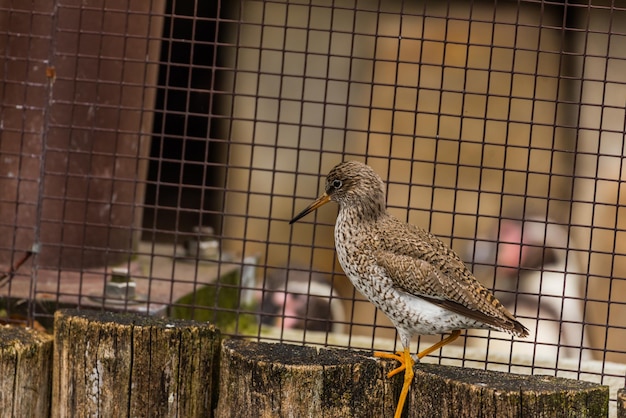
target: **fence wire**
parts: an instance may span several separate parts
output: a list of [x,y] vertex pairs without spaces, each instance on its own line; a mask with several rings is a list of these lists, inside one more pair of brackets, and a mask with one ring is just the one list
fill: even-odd
[[[622,187],[626,96],[626,9],[617,2],[358,1],[209,1],[155,0],[142,2],[57,0],[53,2],[0,2],[0,154],[0,315],[2,322],[50,328],[54,311],[63,307],[127,311],[215,322],[225,335],[243,335],[260,340],[382,350],[397,350],[396,331],[388,320],[354,290],[335,259],[333,237],[336,209],[326,207],[291,227],[287,222],[322,191],[325,174],[338,162],[354,158],[370,165],[385,179],[389,212],[430,231],[451,245],[480,279],[532,331],[529,339],[513,339],[499,332],[467,331],[458,342],[429,357],[428,361],[525,373],[543,373],[610,384],[612,401],[626,374],[626,221]],[[425,336],[414,342],[415,348],[441,338]]]

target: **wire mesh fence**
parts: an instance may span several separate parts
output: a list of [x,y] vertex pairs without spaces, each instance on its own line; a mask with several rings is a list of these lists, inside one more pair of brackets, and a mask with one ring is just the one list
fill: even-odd
[[[622,189],[626,94],[626,8],[616,2],[570,3],[566,2],[304,1],[59,1],[51,2],[0,2],[1,83],[0,243],[2,321],[50,326],[53,311],[65,306],[135,312],[212,321],[226,334],[266,340],[382,350],[396,350],[396,331],[388,320],[352,288],[336,260],[332,235],[337,210],[328,207],[292,226],[287,222],[323,190],[325,174],[337,163],[351,158],[368,163],[385,179],[389,212],[428,230],[450,244],[479,278],[531,331],[530,338],[514,340],[499,332],[471,331],[429,360],[467,366],[573,377],[612,385],[612,400],[626,373],[626,252]],[[414,344],[436,341],[427,335]]]

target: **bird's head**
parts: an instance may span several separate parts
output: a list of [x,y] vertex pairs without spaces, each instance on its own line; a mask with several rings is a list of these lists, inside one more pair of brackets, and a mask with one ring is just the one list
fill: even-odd
[[356,161],[348,161],[339,164],[332,169],[327,176],[325,187],[325,192],[316,200],[299,214],[290,221],[291,224],[330,201],[338,202],[342,206],[364,206],[370,209],[370,211],[384,210],[385,203],[384,184],[382,180],[372,168],[363,163]]

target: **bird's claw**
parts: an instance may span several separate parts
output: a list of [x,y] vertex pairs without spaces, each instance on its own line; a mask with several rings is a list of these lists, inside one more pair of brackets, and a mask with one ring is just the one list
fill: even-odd
[[414,374],[413,369],[413,365],[415,361],[414,357],[410,355],[409,349],[405,347],[405,350],[400,352],[394,353],[375,352],[374,355],[376,357],[395,360],[399,362],[399,366],[387,374],[387,377],[390,378],[403,371],[405,372],[403,385],[394,417],[394,418],[398,418],[401,416],[409,389],[413,379]]
[[396,360],[402,363],[404,362],[404,359],[403,352],[400,351],[396,353],[378,352],[374,352],[374,356],[376,357],[389,359]]
[[[407,367],[405,359],[405,353],[401,351],[396,353],[374,352],[374,356],[380,358],[381,358],[399,361],[400,365],[388,373],[386,377],[390,378],[404,371]],[[413,363],[420,361],[415,356],[411,356]]]

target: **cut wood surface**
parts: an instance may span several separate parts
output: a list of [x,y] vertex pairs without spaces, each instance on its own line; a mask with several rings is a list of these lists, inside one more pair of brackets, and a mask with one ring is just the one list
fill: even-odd
[[[338,349],[318,349],[311,347],[255,342],[231,339],[223,341],[221,355],[219,397],[217,417],[392,417],[402,383],[402,373],[390,379],[385,375],[397,365],[392,362],[374,359],[370,353]],[[606,417],[608,413],[609,387],[592,383],[547,376],[531,376],[421,363],[415,366],[415,376],[403,417],[411,418],[420,417],[452,417],[456,418],[493,417]]]
[[44,417],[49,416],[51,387],[50,382],[52,362],[53,340],[52,336],[33,329],[0,324],[0,417]]
[[[240,417],[393,417],[402,383],[403,372],[389,379],[386,374],[398,365],[394,362],[373,358],[371,352],[258,342],[242,339],[223,340],[220,350],[220,334],[213,326],[190,321],[176,321],[135,315],[65,310],[55,314],[54,361],[52,384],[52,417],[83,416]],[[403,415],[408,418],[423,417],[604,417],[608,416],[609,387],[582,381],[538,375],[532,376],[422,363],[415,366],[415,376]]]
[[220,393],[216,417],[384,417],[393,416],[395,395],[383,375],[392,369],[390,365],[386,369],[366,352],[362,352],[267,343],[258,343],[245,340],[230,339],[223,341],[220,372]]
[[220,333],[213,326],[191,321],[170,320],[130,314],[110,313],[91,311],[64,310],[55,313],[53,388],[52,417],[102,416],[107,417],[129,416],[134,417],[211,417],[215,405],[213,381],[217,378]]
[[415,375],[413,385],[409,394],[410,400],[409,406],[410,412],[407,416],[411,418],[436,416],[444,418],[501,417],[608,417],[609,387],[578,380],[559,378],[543,375],[521,375],[508,373],[430,364],[418,364],[415,369]]

